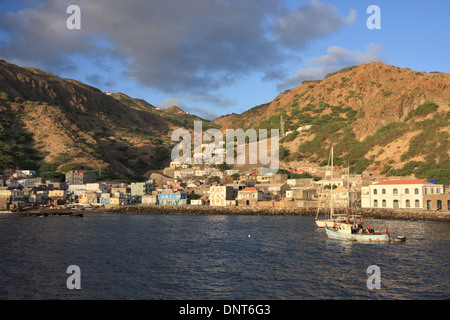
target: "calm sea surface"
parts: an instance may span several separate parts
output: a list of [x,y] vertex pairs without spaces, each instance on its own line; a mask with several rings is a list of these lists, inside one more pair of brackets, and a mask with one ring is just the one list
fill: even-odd
[[[315,227],[314,217],[289,216],[162,215],[85,213],[83,218],[72,219],[66,216],[44,217],[15,217],[10,214],[0,214],[0,299],[198,299],[205,300],[222,299],[275,300],[318,299],[450,299],[450,226],[444,223],[379,220],[366,219],[376,229],[388,229],[395,235],[406,234],[407,240],[403,243],[368,244],[328,240],[324,231]],[[65,284],[69,276],[66,272],[69,265],[78,265],[81,271],[81,290],[69,290]],[[379,266],[381,273],[381,289],[367,289],[367,268],[371,265]]]

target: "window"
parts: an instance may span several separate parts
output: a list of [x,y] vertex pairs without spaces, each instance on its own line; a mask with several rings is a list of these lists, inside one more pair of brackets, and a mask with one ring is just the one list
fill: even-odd
[[415,194],[419,194],[419,189],[417,188],[415,188],[414,192]]
[[386,189],[382,189],[382,194],[386,194]]
[[382,207],[386,207],[386,200],[382,200]]
[[377,208],[378,206],[378,200],[374,200],[374,208]]
[[409,194],[409,188],[406,188],[405,190],[405,194]]
[[394,188],[396,189],[393,189],[393,194],[398,194],[398,189]]
[[410,206],[410,200],[409,199],[407,200],[406,201],[405,205],[408,209]]
[[377,189],[374,189],[373,191],[375,196],[376,194],[377,196]]
[[415,200],[415,207],[418,208],[420,207],[420,201],[419,200]]

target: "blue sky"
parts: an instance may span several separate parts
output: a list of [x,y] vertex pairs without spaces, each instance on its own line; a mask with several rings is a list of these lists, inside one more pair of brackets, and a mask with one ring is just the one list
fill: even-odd
[[[350,65],[378,61],[415,70],[450,72],[449,22],[450,2],[442,0],[422,1],[342,0],[338,1],[320,0],[239,0],[234,1],[214,0],[95,0],[35,0],[7,1],[0,2],[0,59],[26,67],[36,67],[64,78],[72,78],[110,92],[123,92],[132,97],[144,99],[155,106],[166,107],[177,105],[187,111],[209,119],[225,114],[242,112],[252,107],[271,101],[282,91],[300,85],[303,80],[322,79],[326,74]],[[366,12],[369,5],[377,5],[381,12],[381,29],[369,30],[365,24],[370,15]],[[80,29],[68,29],[65,24],[70,15],[65,11],[70,4],[79,6],[81,13]]]

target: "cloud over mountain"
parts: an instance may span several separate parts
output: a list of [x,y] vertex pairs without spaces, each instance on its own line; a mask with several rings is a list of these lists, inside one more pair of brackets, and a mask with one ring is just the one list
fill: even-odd
[[[170,94],[190,94],[200,100],[203,92],[216,90],[229,86],[251,74],[260,74],[262,78],[281,77],[280,71],[284,62],[293,55],[285,50],[303,48],[316,39],[324,37],[353,22],[355,13],[351,11],[348,17],[341,17],[333,7],[315,0],[307,2],[295,9],[288,9],[286,2],[275,0],[249,0],[243,1],[197,0],[184,1],[136,0],[130,2],[105,0],[79,0],[76,4],[81,8],[81,30],[69,30],[66,26],[67,15],[66,10],[73,1],[44,0],[33,7],[16,12],[4,12],[0,14],[0,27],[9,37],[1,43],[2,57],[16,63],[42,68],[57,73],[65,69],[77,70],[80,57],[99,68],[108,69],[113,62],[124,67],[124,74],[141,85]],[[210,95],[205,95],[205,101],[210,99]]]
[[327,74],[338,70],[348,66],[358,65],[362,63],[366,63],[378,61],[382,61],[381,53],[383,48],[373,42],[365,47],[366,51],[362,52],[358,50],[353,51],[339,46],[332,46],[327,49],[327,53],[323,55],[309,59],[294,75],[278,83],[278,89],[284,89],[300,85],[305,80],[319,80],[324,78]]

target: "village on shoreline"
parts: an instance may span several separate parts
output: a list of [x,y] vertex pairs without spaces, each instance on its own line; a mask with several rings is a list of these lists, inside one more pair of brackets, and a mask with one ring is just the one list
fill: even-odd
[[83,216],[82,212],[177,214],[269,215],[291,215],[320,216],[329,215],[330,200],[336,213],[359,214],[367,218],[438,221],[447,223],[450,219],[450,190],[447,186],[417,179],[400,177],[388,179],[364,174],[359,175],[337,170],[335,177],[331,180],[327,168],[318,166],[292,169],[284,169],[273,175],[261,175],[257,169],[243,170],[231,168],[226,165],[204,166],[181,165],[173,161],[169,167],[160,172],[152,173],[146,182],[120,183],[97,180],[93,172],[70,171],[65,174],[65,181],[40,178],[33,170],[17,170],[3,173],[0,183],[0,211],[12,212],[18,216],[34,216],[69,215],[76,217]]

